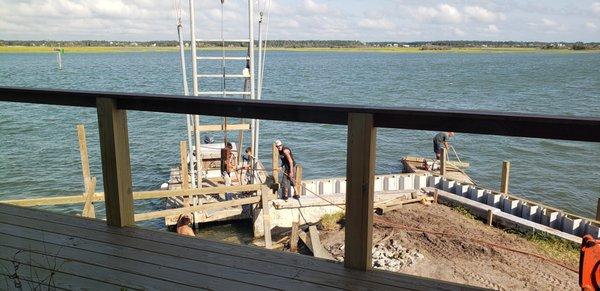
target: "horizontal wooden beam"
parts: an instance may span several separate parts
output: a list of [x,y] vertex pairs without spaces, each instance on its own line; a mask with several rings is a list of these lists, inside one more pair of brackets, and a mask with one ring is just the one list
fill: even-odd
[[203,211],[219,209],[224,208],[244,205],[248,204],[252,204],[260,202],[261,198],[260,196],[253,196],[251,197],[225,201],[219,202],[207,203],[200,205],[178,208],[169,209],[165,210],[135,214],[134,219],[136,222],[169,216],[177,215],[199,211]]
[[[181,190],[165,190],[147,191],[133,192],[133,200],[138,200],[162,198],[175,196],[194,195],[222,194],[232,192],[232,193],[241,192],[255,192],[261,189],[262,184],[246,184],[248,185],[207,187],[197,189]],[[77,195],[50,197],[7,200],[1,200],[0,203],[31,207],[32,206],[52,205],[71,204],[85,203],[85,198],[82,193]],[[99,202],[104,201],[104,192],[96,192],[92,198],[92,202]]]
[[560,116],[474,110],[440,110],[404,107],[377,107],[361,105],[342,105],[311,103],[287,102],[266,100],[230,99],[223,98],[133,93],[117,93],[0,87],[0,101],[90,107],[94,107],[96,98],[114,98],[119,109],[219,116],[313,123],[346,125],[349,113],[373,114],[374,127],[422,130],[451,131],[468,133],[584,141],[600,142],[600,118],[590,117]]

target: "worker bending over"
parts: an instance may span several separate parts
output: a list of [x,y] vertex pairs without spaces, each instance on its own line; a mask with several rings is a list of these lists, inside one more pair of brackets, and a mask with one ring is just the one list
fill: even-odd
[[441,132],[434,136],[433,141],[434,152],[437,160],[439,160],[441,156],[442,151],[442,147],[443,148],[449,149],[449,144],[448,142],[450,138],[454,136],[454,132]]

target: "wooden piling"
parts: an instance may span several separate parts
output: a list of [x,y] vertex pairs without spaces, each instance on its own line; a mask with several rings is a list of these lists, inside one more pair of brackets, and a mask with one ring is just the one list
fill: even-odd
[[441,149],[440,164],[440,175],[445,176],[446,174],[447,153],[448,155],[446,147]]
[[[181,168],[180,175],[182,184],[181,185],[181,189],[185,190],[189,189],[189,178],[187,158],[188,154],[187,153],[187,142],[185,141],[180,141],[180,163]],[[185,207],[189,206],[193,199],[191,195],[187,196],[184,196],[184,203],[183,201],[184,207]]]
[[434,195],[433,202],[436,204],[438,204],[438,199],[439,195],[438,191],[439,191],[436,187],[434,191]]
[[373,124],[373,115],[362,113],[348,113],[347,153],[347,165],[346,174],[347,180],[346,203],[345,259],[343,264],[349,268],[361,270],[368,270],[372,268],[372,249],[374,186],[374,181],[376,138],[376,130]]
[[118,109],[116,100],[109,98],[97,98],[96,102],[98,119],[102,167],[105,198],[106,218],[108,225],[120,227],[134,225],[133,199],[128,135],[127,116],[126,110]]
[[502,168],[501,186],[501,190],[500,192],[504,194],[508,194],[509,181],[510,171],[510,162],[508,161],[503,161]]
[[270,193],[271,189],[264,187],[261,191],[261,204],[263,215],[264,238],[265,240],[265,248],[270,249],[272,248],[271,227],[269,210],[270,210],[269,204],[271,196]]
[[293,252],[297,252],[298,241],[299,237],[299,223],[298,221],[294,221],[293,223],[292,221],[292,226],[290,238],[290,251]]
[[295,195],[301,196],[299,195],[303,194],[301,193],[302,189],[302,177],[303,169],[301,164],[297,164],[296,166],[295,177]]
[[596,219],[598,221],[600,221],[600,198],[598,198],[597,204]]
[[490,209],[488,209],[487,212],[487,224],[488,226],[492,226],[493,216],[493,211]]

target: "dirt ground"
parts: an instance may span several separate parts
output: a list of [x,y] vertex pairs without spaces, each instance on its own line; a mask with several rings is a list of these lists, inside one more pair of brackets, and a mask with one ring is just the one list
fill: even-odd
[[[416,250],[425,256],[413,264],[402,268],[399,272],[499,290],[578,290],[578,274],[556,264],[534,257],[471,241],[463,237],[494,243],[498,245],[542,255],[548,257],[537,245],[516,234],[508,233],[498,228],[486,226],[484,222],[468,217],[461,213],[446,206],[434,204],[430,205],[410,204],[399,210],[387,213],[382,216],[376,216],[378,220],[384,220],[386,224],[393,223],[429,231],[458,234],[462,237],[435,234],[385,227],[376,221],[374,229],[373,245],[380,244],[391,239],[399,241],[403,248]],[[326,248],[338,250],[343,241],[343,229],[339,231],[322,231],[321,237]],[[572,269],[578,270],[578,263],[574,260],[560,261]],[[343,256],[343,250],[335,253],[334,257]]]

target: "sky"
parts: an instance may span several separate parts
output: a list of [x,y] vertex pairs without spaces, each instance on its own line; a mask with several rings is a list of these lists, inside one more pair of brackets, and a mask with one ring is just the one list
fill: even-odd
[[[563,0],[476,0],[472,1],[386,0],[359,1],[355,0],[253,0],[255,4],[255,18],[261,10],[270,16],[262,27],[263,32],[268,30],[268,39],[319,40],[336,39],[370,41],[400,41],[461,40],[569,41],[600,42],[600,1],[590,0],[567,1]],[[177,11],[181,11],[186,38],[189,39],[189,0],[0,0],[0,39],[9,40],[176,40]],[[196,34],[198,38],[220,38],[221,28],[221,2],[217,0],[195,0]],[[242,37],[248,33],[248,2],[244,0],[225,0],[223,18],[225,38]]]

